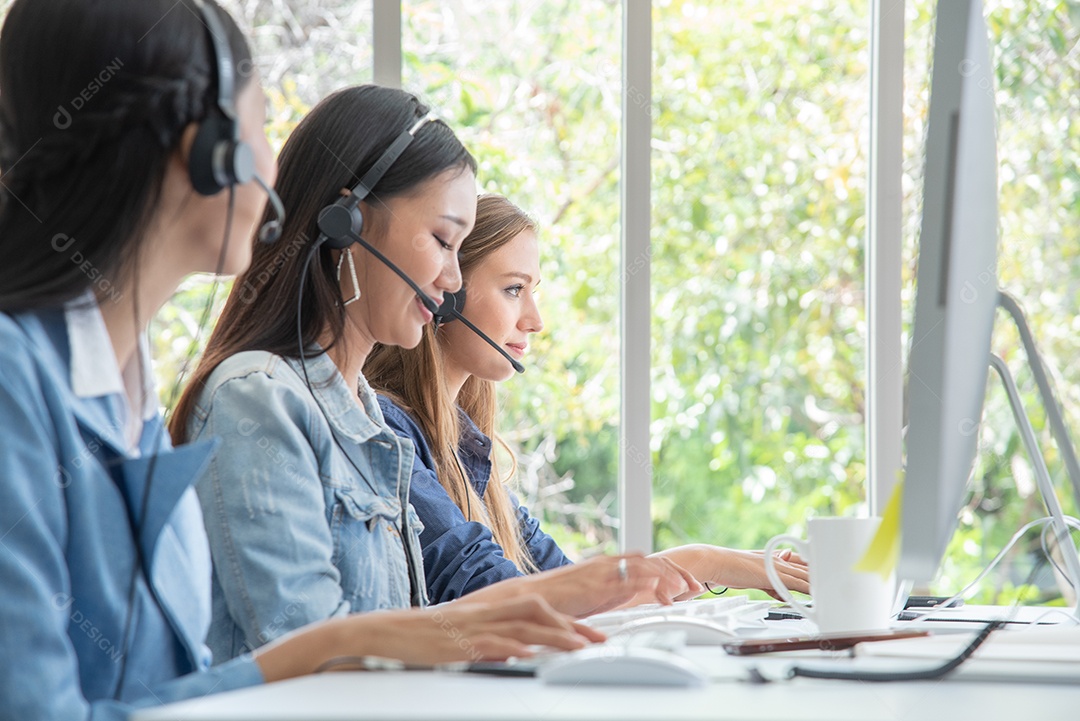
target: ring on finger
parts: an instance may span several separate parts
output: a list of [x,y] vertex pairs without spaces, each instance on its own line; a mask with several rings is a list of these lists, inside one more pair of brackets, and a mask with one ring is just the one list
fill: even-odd
[[618,575],[620,581],[623,582],[627,581],[629,576],[628,565],[627,559],[623,558],[619,560],[617,567]]

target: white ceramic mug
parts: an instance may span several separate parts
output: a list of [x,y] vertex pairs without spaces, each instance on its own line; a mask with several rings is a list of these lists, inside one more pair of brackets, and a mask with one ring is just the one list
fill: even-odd
[[[879,573],[855,571],[854,566],[863,557],[880,523],[880,518],[827,517],[810,519],[808,523],[808,537],[805,541],[784,533],[770,539],[765,548],[765,566],[769,580],[780,597],[816,624],[821,633],[838,633],[887,629],[890,623],[895,592],[893,576],[883,578]],[[781,544],[793,545],[809,566],[810,586],[813,608],[807,607],[794,599],[776,571],[774,550]]]

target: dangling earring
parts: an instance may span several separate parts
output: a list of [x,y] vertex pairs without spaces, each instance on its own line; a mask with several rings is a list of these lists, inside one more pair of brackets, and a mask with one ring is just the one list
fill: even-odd
[[350,248],[341,251],[337,267],[337,279],[340,284],[342,272],[342,265],[347,256],[349,269],[354,290],[354,296],[344,302],[345,306],[360,299],[361,293],[358,282],[353,256]]

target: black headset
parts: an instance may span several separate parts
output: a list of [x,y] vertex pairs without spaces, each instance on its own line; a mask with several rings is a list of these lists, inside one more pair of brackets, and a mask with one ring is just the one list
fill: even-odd
[[249,182],[255,177],[254,155],[249,145],[241,141],[236,106],[233,58],[226,31],[215,9],[201,0],[193,0],[208,31],[215,69],[211,76],[216,76],[217,88],[216,106],[210,108],[199,127],[190,152],[189,170],[192,186],[200,195],[211,196],[228,187]]
[[436,328],[447,323],[457,320],[461,320],[463,324],[505,358],[517,373],[524,373],[525,369],[523,365],[511,356],[462,314],[465,306],[466,294],[466,289],[464,285],[459,291],[445,295],[443,302],[433,314]]
[[[324,208],[319,214],[318,225],[320,232],[326,236],[325,246],[336,249],[344,249],[356,242],[363,229],[364,221],[359,205],[371,192],[372,188],[380,181],[386,172],[412,142],[420,129],[426,124],[437,120],[435,113],[428,113],[402,132],[383,153],[350,191],[349,195],[341,198]],[[372,249],[365,244],[365,248],[376,255],[384,264],[388,262]]]

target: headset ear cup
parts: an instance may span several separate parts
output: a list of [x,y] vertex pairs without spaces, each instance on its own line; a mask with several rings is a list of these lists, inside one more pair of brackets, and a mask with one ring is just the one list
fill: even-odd
[[215,117],[204,119],[199,125],[199,131],[195,134],[195,138],[191,145],[191,151],[188,157],[188,174],[191,178],[191,187],[201,195],[213,195],[221,191],[221,187],[214,176],[214,150],[221,138],[220,132],[220,125]]
[[189,160],[189,173],[194,190],[205,196],[213,196],[228,186],[250,182],[254,177],[256,169],[253,150],[245,143],[234,140],[234,126],[230,120],[220,115],[212,115],[202,122],[192,145]]
[[192,145],[189,157],[189,173],[193,188],[200,194],[206,196],[215,195],[225,187],[217,181],[214,170],[214,158],[219,142],[231,142],[231,135],[225,127],[224,117],[212,115],[202,120]]
[[233,184],[245,184],[251,181],[256,173],[254,154],[250,146],[243,142],[230,142],[230,152],[224,156],[230,164],[230,168],[226,168],[226,173]]

